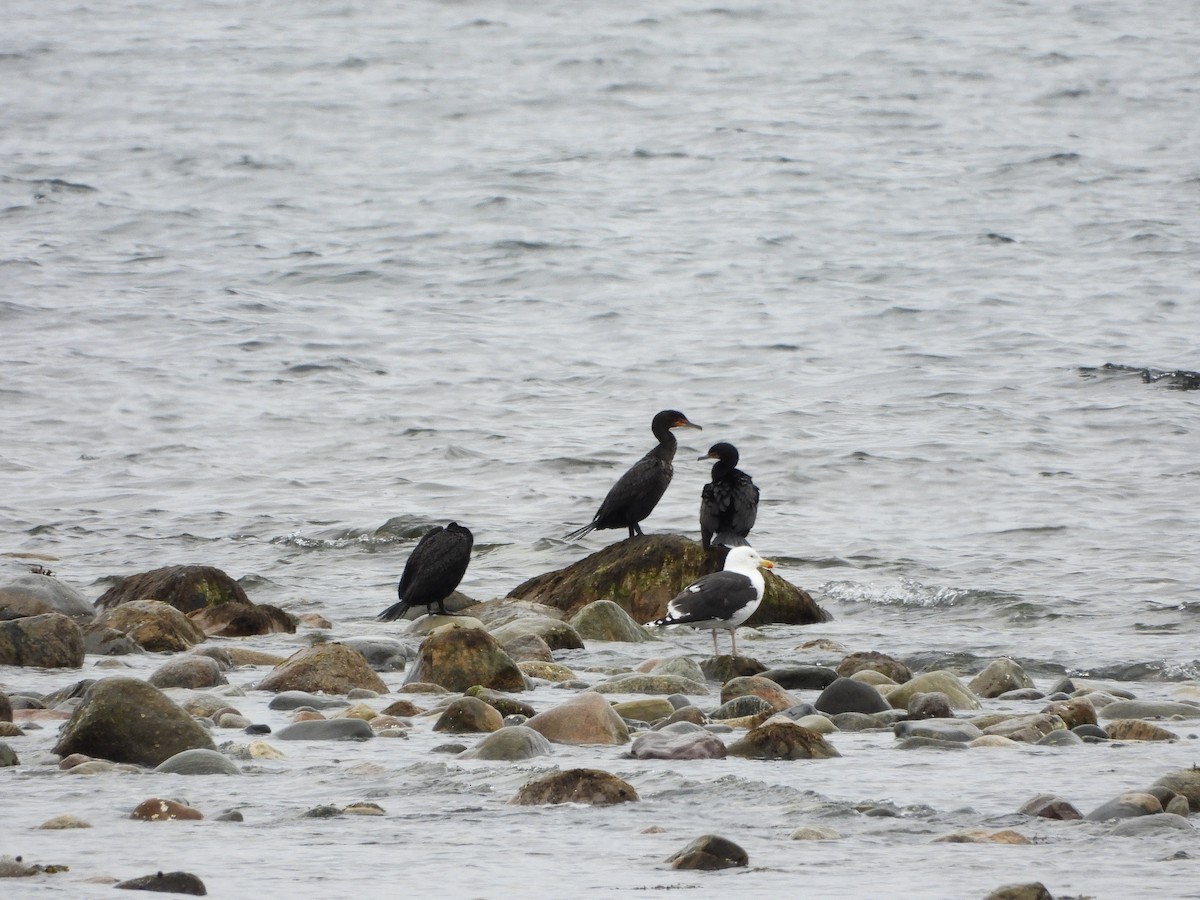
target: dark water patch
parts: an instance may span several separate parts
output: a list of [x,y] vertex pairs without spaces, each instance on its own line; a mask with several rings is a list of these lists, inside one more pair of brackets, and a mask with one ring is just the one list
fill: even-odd
[[1194,680],[1200,677],[1200,659],[1185,663],[1171,663],[1160,660],[1133,662],[1121,662],[1098,667],[1093,669],[1081,669],[1070,673],[1082,677],[1123,682],[1177,682]]
[[35,196],[43,196],[49,193],[73,193],[77,194],[96,193],[98,189],[87,184],[72,182],[60,178],[40,179],[21,179],[8,176],[0,176],[0,184],[24,184],[33,187],[35,191]]
[[1083,378],[1120,377],[1135,377],[1148,384],[1162,384],[1169,389],[1187,391],[1200,389],[1200,372],[1181,369],[1171,370],[1111,363],[1098,367],[1079,366],[1078,371]]

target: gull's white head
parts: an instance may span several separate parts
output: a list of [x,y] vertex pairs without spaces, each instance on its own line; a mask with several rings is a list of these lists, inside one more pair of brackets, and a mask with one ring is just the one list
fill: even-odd
[[773,568],[774,564],[771,560],[765,559],[753,548],[747,545],[734,548],[728,552],[724,566],[725,570],[752,571],[757,568]]

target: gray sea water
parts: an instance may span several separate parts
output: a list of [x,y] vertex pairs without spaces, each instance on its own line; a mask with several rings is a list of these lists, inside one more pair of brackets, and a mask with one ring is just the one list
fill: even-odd
[[[764,629],[754,656],[820,662],[793,649],[813,636],[924,662],[1015,656],[1047,687],[1060,672],[1117,680],[1141,696],[1165,696],[1198,676],[1200,394],[1104,365],[1200,369],[1200,35],[1191,1],[758,3],[256,2],[8,0],[0,42],[0,552],[32,555],[93,598],[115,577],[179,562],[217,565],[244,581],[254,600],[328,615],[340,633],[374,633],[410,547],[424,528],[455,518],[475,531],[477,552],[461,589],[486,600],[617,538],[607,531],[570,544],[561,535],[589,519],[613,479],[651,446],[650,416],[674,406],[705,428],[683,434],[674,482],[646,529],[693,534],[708,444],[729,439],[763,492],[753,543],[835,615],[824,626]],[[843,759],[811,764],[648,764],[566,749],[546,765],[597,764],[630,778],[646,801],[621,809],[518,809],[504,804],[530,772],[431,756],[426,738],[312,749],[251,779],[171,786],[207,808],[244,804],[249,825],[149,829],[119,818],[152,789],[129,779],[8,778],[0,851],[72,863],[72,874],[17,887],[29,895],[106,893],[81,878],[189,867],[219,896],[390,896],[401,886],[420,895],[550,897],[679,888],[704,896],[968,897],[1034,875],[1058,894],[1199,897],[1193,837],[1112,838],[1103,826],[1026,825],[1033,847],[929,844],[957,826],[1006,821],[1025,798],[1052,789],[1087,808],[1194,760],[1195,744],[908,756],[875,737],[835,735]],[[751,869],[705,876],[670,872],[661,860],[697,834],[716,829],[749,849]],[[298,823],[298,808],[368,797],[390,810],[382,819]],[[793,843],[791,829],[827,818],[846,835],[839,843]],[[638,646],[594,649],[578,664],[634,665],[647,653]],[[34,832],[31,826],[67,810],[94,820],[90,832]],[[79,675],[8,670],[0,682],[47,690]],[[853,804],[886,800],[900,816],[864,819]],[[705,653],[706,634],[653,649]],[[241,703],[266,718],[265,697]]]

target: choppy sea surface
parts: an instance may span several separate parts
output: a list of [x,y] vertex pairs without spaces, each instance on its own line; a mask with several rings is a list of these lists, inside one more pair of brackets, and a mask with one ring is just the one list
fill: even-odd
[[[35,557],[92,598],[116,577],[180,562],[216,565],[242,580],[254,600],[329,616],[339,634],[400,633],[370,618],[391,602],[404,558],[423,529],[453,519],[473,529],[477,550],[461,589],[484,601],[620,537],[610,531],[567,543],[623,469],[653,445],[648,422],[659,408],[680,408],[705,431],[682,433],[674,483],[645,528],[693,534],[709,443],[732,440],[764,495],[752,542],[834,615],[829,623],[746,635],[745,650],[767,662],[826,661],[794,650],[811,637],[974,671],[1001,654],[1017,658],[1045,688],[1060,674],[1095,677],[1156,698],[1199,676],[1200,393],[1139,372],[1200,369],[1200,41],[1192,2],[802,4],[417,2],[8,2],[0,44],[0,543],[9,575]],[[15,887],[31,896],[105,894],[76,876],[190,868],[219,896],[380,896],[436,884],[443,896],[542,897],[674,888],[721,896],[971,897],[1032,875],[1058,895],[1199,897],[1194,835],[1116,839],[1102,826],[1021,821],[1033,847],[929,844],[960,825],[1009,824],[1023,799],[1050,789],[1087,808],[1194,761],[1196,744],[902,755],[877,736],[834,735],[842,759],[811,763],[639,763],[608,751],[564,749],[540,768],[468,763],[433,754],[425,737],[318,748],[242,779],[185,779],[156,791],[137,778],[7,777],[0,851],[72,864],[72,873]],[[505,806],[532,769],[594,764],[630,779],[645,801],[612,810]],[[209,809],[242,804],[249,824],[156,829],[121,818],[140,798],[172,789]],[[718,874],[673,873],[661,860],[706,830],[743,843],[751,868]],[[706,653],[707,635],[677,635],[669,645],[593,647],[570,665],[635,665],[648,653]],[[390,815],[356,822],[295,819],[307,805],[374,798]],[[81,676],[6,669],[0,683],[48,691]],[[68,835],[31,829],[57,812],[78,812],[97,827]],[[827,820],[845,834],[839,842],[790,842],[792,829]],[[899,816],[867,819],[853,810],[861,802],[894,802]],[[551,706],[563,693],[539,687],[534,705]],[[262,642],[289,653],[304,636]],[[241,702],[266,720],[265,696]]]

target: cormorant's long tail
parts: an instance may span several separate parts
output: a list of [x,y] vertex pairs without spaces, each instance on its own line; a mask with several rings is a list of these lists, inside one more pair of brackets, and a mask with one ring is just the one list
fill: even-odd
[[377,620],[382,621],[389,621],[401,618],[411,608],[411,604],[401,599],[400,601],[394,604],[378,615]]
[[564,539],[575,539],[583,536],[589,533],[595,529],[595,523],[591,522],[584,526],[569,533],[564,536]]
[[716,534],[711,541],[712,545],[722,545],[730,549],[741,546],[750,546],[747,539],[731,531],[723,531]]

